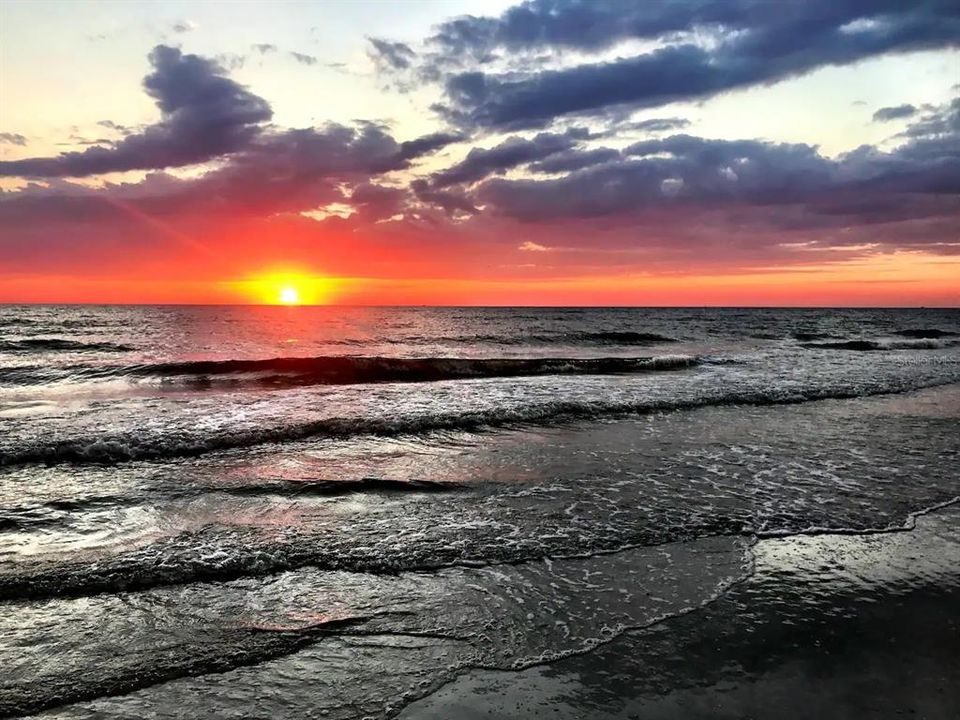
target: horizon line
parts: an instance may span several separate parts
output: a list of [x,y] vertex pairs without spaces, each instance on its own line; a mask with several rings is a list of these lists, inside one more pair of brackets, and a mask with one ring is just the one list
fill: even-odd
[[315,303],[284,304],[280,303],[209,303],[169,302],[106,302],[0,301],[0,307],[86,306],[95,307],[275,307],[290,310],[301,308],[442,308],[460,309],[465,308],[488,309],[759,309],[782,310],[826,310],[830,309],[873,310],[960,310],[960,305],[768,305],[725,305],[717,304],[697,305],[636,305],[572,304],[568,305],[534,304],[441,304]]

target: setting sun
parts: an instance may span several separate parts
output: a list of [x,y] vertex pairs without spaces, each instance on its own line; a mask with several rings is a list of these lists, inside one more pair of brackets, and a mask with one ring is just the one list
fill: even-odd
[[336,279],[301,270],[280,270],[258,274],[243,280],[223,281],[220,286],[232,295],[257,304],[280,305],[328,305],[337,295],[336,291],[341,283],[341,279]]
[[279,294],[279,303],[292,305],[300,303],[300,295],[296,287],[288,286],[290,285],[281,287]]

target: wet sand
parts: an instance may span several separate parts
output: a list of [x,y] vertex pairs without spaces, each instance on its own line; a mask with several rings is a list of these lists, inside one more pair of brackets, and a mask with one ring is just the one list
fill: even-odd
[[621,637],[595,651],[517,672],[475,670],[409,707],[399,716],[406,720],[555,718],[559,719],[788,718],[920,718],[952,720],[960,714],[960,508],[955,504],[919,518],[913,531],[866,535],[825,535],[761,540],[755,547],[755,573],[708,607]]

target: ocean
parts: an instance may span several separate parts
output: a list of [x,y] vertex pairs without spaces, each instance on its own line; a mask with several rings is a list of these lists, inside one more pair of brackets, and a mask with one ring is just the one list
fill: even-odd
[[0,717],[99,718],[629,718],[788,717],[957,717],[960,695],[960,311],[943,309],[439,308],[118,306],[0,306]]

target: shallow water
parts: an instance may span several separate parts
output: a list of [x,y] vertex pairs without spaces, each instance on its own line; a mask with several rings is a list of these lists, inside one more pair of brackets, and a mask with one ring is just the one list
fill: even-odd
[[[919,603],[955,589],[958,555],[951,503],[960,493],[960,311],[645,310],[82,307],[0,307],[0,658],[0,716],[47,710],[61,717],[180,717],[186,705],[200,717],[388,717],[403,711],[444,718],[463,697],[488,696],[480,670],[510,673],[494,682],[543,694],[538,678],[556,679],[605,652],[624,678],[653,678],[622,697],[650,716],[685,716],[697,706],[667,653],[638,653],[634,645],[656,627],[672,648],[708,642],[732,626],[745,638],[771,631],[743,618],[775,615],[807,629],[829,617],[861,619],[860,607],[900,597],[905,582]],[[704,655],[697,686],[728,682],[739,692],[757,679],[724,669],[745,659],[715,653]],[[586,701],[616,716],[616,696],[551,701],[544,712],[582,712]],[[771,674],[797,659],[763,645]],[[920,520],[926,534],[911,531],[914,513],[943,506]],[[677,693],[677,704],[650,704],[664,693]],[[615,653],[628,642],[630,661]]]

